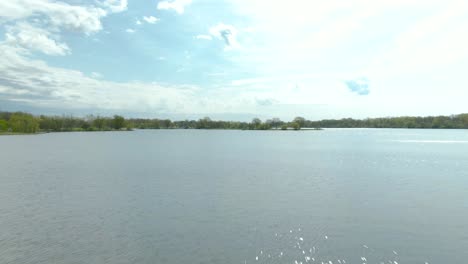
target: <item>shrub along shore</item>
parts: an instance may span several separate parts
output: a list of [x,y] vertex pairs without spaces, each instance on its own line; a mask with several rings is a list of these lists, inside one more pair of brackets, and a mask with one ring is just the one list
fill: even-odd
[[212,120],[208,117],[197,120],[172,121],[168,119],[146,119],[136,118],[126,119],[122,116],[116,115],[112,117],[88,116],[82,118],[70,116],[47,116],[43,115],[37,116],[28,113],[20,112],[0,112],[0,134],[25,134],[55,132],[88,131],[123,131],[135,129],[225,129],[248,130],[300,130],[304,128],[310,129],[331,128],[413,128],[436,129],[468,129],[468,114],[464,114],[448,116],[410,117],[400,117],[357,119],[345,118],[347,119],[335,119],[315,121],[311,121],[301,117],[297,117],[290,121],[285,122],[278,118],[274,118],[263,121],[258,118],[254,118],[251,122],[225,121],[220,121]]

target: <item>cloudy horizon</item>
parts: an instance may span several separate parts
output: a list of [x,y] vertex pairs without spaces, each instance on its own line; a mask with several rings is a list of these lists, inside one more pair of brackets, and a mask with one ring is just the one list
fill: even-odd
[[12,0],[0,2],[0,111],[27,111],[38,114],[120,114],[131,117],[161,117],[179,119],[207,117],[228,120],[248,120],[255,116],[262,118],[278,117],[287,120],[299,115],[313,120],[329,118],[428,115],[448,115],[468,112],[468,82],[465,76],[468,68],[468,2],[460,0],[437,1],[406,0],[304,1],[229,0],[215,1],[204,0],[140,1],[114,0],[74,0],[64,1],[42,0]]

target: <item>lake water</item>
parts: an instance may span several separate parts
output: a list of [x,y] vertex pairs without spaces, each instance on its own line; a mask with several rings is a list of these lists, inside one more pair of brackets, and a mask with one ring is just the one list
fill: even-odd
[[123,132],[56,133],[28,136],[0,136],[0,263],[84,263],[88,264],[115,263],[293,263],[318,263],[331,261],[335,263],[468,263],[468,130],[329,129],[321,131],[248,131],[162,130]]

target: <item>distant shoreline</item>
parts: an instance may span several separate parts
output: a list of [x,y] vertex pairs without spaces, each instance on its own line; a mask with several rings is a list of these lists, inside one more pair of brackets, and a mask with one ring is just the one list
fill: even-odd
[[63,131],[42,131],[31,133],[0,132],[0,136],[23,136],[34,135],[70,133],[85,133],[96,132],[100,133],[109,132],[126,132],[147,131],[151,131],[178,130],[183,130],[216,131],[261,131],[266,132],[270,131],[283,132],[294,132],[317,131],[322,131],[332,129],[377,129],[391,129],[414,130],[418,129],[423,130],[468,130],[464,128],[457,129],[445,128],[392,128],[384,127],[378,128],[356,127],[351,128],[343,127],[334,127],[332,128],[303,128],[296,130],[290,128],[286,130],[278,129],[258,130],[236,129],[221,129],[215,128],[211,129],[207,128],[164,128],[154,129],[150,128],[144,129],[139,128],[128,130],[85,130]]
[[233,130],[297,131],[316,131],[325,128],[377,128],[426,129],[468,129],[468,114],[445,116],[411,117],[410,116],[360,119],[345,118],[341,119],[328,119],[316,121],[312,121],[302,117],[297,117],[290,121],[283,121],[278,118],[263,120],[254,117],[251,122],[213,120],[208,117],[197,120],[183,120],[173,121],[169,119],[161,119],[125,118],[123,116],[115,115],[111,117],[105,117],[89,115],[85,117],[33,115],[29,113],[17,112],[0,112],[0,135],[16,135],[55,132],[115,131],[129,131],[135,129],[180,129]]
[[79,133],[102,132],[132,132],[140,130],[142,131],[153,130],[195,130],[226,131],[230,130],[231,131],[269,131],[288,132],[295,131],[293,132],[306,131],[320,131],[325,129],[319,128],[302,128],[298,130],[295,130],[291,128],[284,130],[280,129],[258,130],[234,129],[209,129],[201,128],[203,129],[191,128],[168,128],[150,129],[152,128],[146,129],[142,129],[136,128],[138,129],[124,130],[85,130],[63,131],[40,131],[32,133],[26,133],[4,132],[0,132],[0,136],[12,136],[33,135],[37,135],[55,133]]

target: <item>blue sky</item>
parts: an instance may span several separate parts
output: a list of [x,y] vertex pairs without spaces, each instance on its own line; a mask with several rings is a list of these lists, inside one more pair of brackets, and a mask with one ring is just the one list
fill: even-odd
[[288,1],[246,0],[75,0],[63,1],[41,0],[11,0],[0,2],[0,110],[21,110],[49,114],[122,114],[126,116],[185,118],[211,117],[217,119],[248,120],[256,116],[262,118],[279,117],[286,120],[299,115],[312,119],[352,117],[359,118],[382,116],[454,114],[468,112],[468,80],[468,2],[461,0],[386,0],[320,1],[292,0]]

